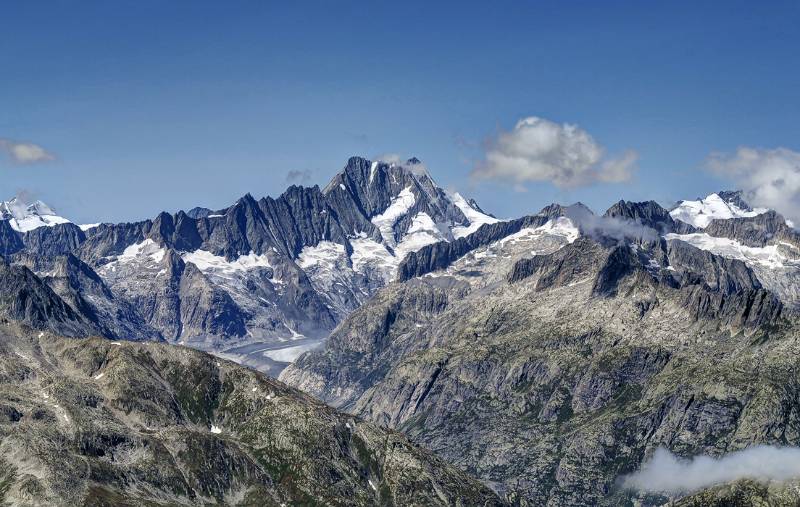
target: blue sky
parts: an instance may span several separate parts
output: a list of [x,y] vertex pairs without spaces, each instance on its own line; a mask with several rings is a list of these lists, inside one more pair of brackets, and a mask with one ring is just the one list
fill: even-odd
[[[698,196],[734,184],[703,169],[710,152],[732,153],[740,146],[800,150],[800,71],[798,67],[800,3],[708,2],[301,2],[13,1],[4,3],[0,23],[0,140],[40,145],[55,157],[35,164],[15,163],[10,156],[0,157],[0,197],[25,189],[77,222],[135,220],[195,206],[223,207],[248,191],[257,196],[281,194],[289,171],[310,171],[310,183],[324,185],[351,155],[375,156],[386,153],[420,157],[441,185],[462,191],[499,216],[520,216],[551,202],[583,201],[599,211],[620,198],[666,202]],[[612,157],[633,149],[639,156],[632,179],[621,183],[596,182],[560,188],[547,181],[512,182],[469,177],[498,133],[511,131],[519,119],[533,116],[581,127]]]

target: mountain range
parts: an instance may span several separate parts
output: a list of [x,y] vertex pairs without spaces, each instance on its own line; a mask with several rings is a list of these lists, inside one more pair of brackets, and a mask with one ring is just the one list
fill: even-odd
[[[0,203],[0,317],[6,324],[2,365],[9,383],[4,394],[5,434],[0,456],[8,466],[5,497],[45,503],[57,497],[113,502],[132,487],[138,496],[131,504],[313,501],[334,504],[375,504],[650,505],[735,498],[798,501],[790,485],[763,489],[747,475],[701,490],[632,488],[624,486],[662,447],[678,455],[718,457],[757,445],[800,446],[800,382],[796,365],[800,274],[800,233],[776,211],[751,207],[742,192],[726,191],[664,207],[655,202],[620,201],[598,216],[582,204],[549,204],[533,215],[501,220],[483,211],[476,202],[440,189],[419,159],[398,164],[353,157],[325,188],[293,186],[277,198],[245,196],[226,209],[196,208],[133,223],[75,225],[43,203]],[[62,492],[58,477],[86,469],[92,472]],[[172,478],[156,463],[160,451],[181,474]],[[193,458],[216,464],[211,471],[191,468]],[[285,429],[303,420],[302,438]],[[23,460],[20,451],[34,447],[41,452]],[[273,396],[281,399],[276,412],[269,408]],[[48,463],[50,452],[64,458]],[[13,432],[20,423],[31,431]]]

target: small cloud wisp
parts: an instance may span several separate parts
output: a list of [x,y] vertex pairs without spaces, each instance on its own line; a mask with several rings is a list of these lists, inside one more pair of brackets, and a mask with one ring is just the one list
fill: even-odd
[[784,481],[794,478],[800,478],[800,448],[761,445],[730,453],[720,458],[697,456],[688,460],[679,458],[664,448],[658,448],[650,461],[644,464],[639,471],[623,478],[621,483],[624,488],[650,492],[673,493],[682,493],[695,491],[716,485],[728,483],[745,478],[764,481]]

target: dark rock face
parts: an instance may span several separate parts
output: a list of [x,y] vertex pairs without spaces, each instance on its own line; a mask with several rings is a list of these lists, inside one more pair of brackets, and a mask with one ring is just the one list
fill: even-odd
[[756,247],[762,247],[766,245],[772,240],[781,239],[800,245],[800,241],[796,232],[785,224],[785,220],[782,216],[771,210],[753,217],[737,218],[722,220],[713,220],[703,231],[713,236],[734,239],[747,246]]
[[204,276],[193,264],[189,264],[180,279],[179,297],[180,305],[180,332],[176,332],[177,337],[188,330],[190,335],[210,334],[224,336],[243,336],[246,332],[245,322],[241,311],[230,296],[225,292],[211,285]]
[[33,254],[49,258],[66,255],[76,250],[86,238],[84,232],[76,225],[69,223],[55,225],[51,227],[40,227],[24,234],[24,240],[25,250]]
[[740,209],[747,211],[753,211],[753,208],[744,200],[744,196],[742,191],[721,191],[716,193],[722,200],[733,204]]
[[3,257],[7,257],[23,249],[24,245],[20,234],[11,227],[9,221],[5,220],[0,220],[0,254]]
[[27,268],[23,266],[12,266],[0,261],[0,314],[3,318],[21,322],[34,329],[47,330],[66,336],[83,336],[97,333],[97,328],[93,323],[90,315],[80,314],[62,300],[58,295]]
[[22,505],[177,505],[220,504],[237,505],[325,504],[330,505],[504,505],[491,490],[435,456],[409,443],[405,437],[327,407],[292,389],[246,368],[191,350],[172,346],[108,341],[100,339],[76,340],[30,334],[25,328],[3,326],[0,330],[0,425],[3,504]]
[[676,273],[683,275],[689,282],[701,283],[706,285],[711,289],[727,295],[746,290],[762,288],[761,284],[751,269],[739,260],[725,258],[700,249],[681,241],[673,241],[668,243],[667,254],[670,266],[674,268]]

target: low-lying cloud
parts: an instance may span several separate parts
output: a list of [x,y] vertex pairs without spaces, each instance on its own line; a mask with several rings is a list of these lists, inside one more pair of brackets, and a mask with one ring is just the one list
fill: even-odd
[[800,477],[800,448],[778,447],[761,445],[728,454],[720,458],[713,458],[706,456],[699,456],[686,460],[677,457],[664,448],[657,449],[651,460],[643,465],[640,471],[622,478],[622,487],[652,492],[675,493],[691,492],[715,485],[727,483],[746,478],[764,481],[783,481]]
[[42,147],[36,144],[27,142],[19,142],[4,138],[0,138],[0,151],[4,152],[14,163],[23,164],[30,164],[55,160],[55,156]]
[[639,222],[617,217],[611,217],[594,215],[590,210],[580,205],[572,205],[565,210],[565,216],[571,220],[585,235],[595,238],[610,238],[622,243],[628,240],[637,240],[653,242],[659,240],[659,233],[654,229]]
[[732,179],[738,188],[744,191],[746,199],[751,206],[773,208],[794,222],[795,226],[800,225],[800,153],[785,148],[767,149],[739,147],[734,154],[714,153],[708,158],[707,165],[711,171],[721,176]]
[[527,182],[548,181],[561,188],[572,188],[600,182],[622,182],[632,179],[638,154],[630,149],[618,158],[607,158],[603,147],[595,141],[589,133],[573,124],[559,124],[539,117],[528,117],[518,121],[512,131],[502,132],[489,143],[484,160],[476,165],[471,173],[474,178],[506,181],[518,186]]

